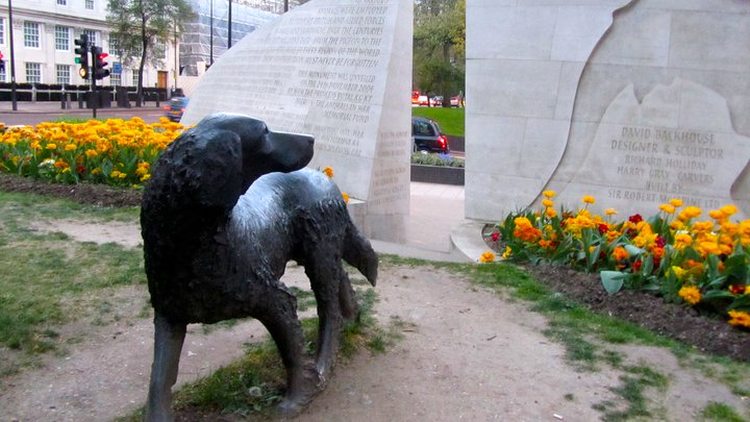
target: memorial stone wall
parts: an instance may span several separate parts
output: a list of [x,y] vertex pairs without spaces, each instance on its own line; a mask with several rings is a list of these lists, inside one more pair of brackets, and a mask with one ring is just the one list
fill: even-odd
[[262,119],[274,130],[309,133],[317,139],[311,168],[334,167],[336,184],[353,198],[365,201],[357,207],[358,223],[370,237],[396,241],[403,231],[403,219],[409,212],[410,101],[413,10],[410,0],[313,0],[279,17],[277,21],[245,37],[217,61],[204,76],[193,94],[183,121],[187,124],[195,123],[208,114],[221,111],[241,113]]
[[624,214],[634,212],[651,213],[670,198],[681,197],[688,203],[709,209],[729,203],[737,204],[745,216],[750,215],[750,54],[750,2],[714,0],[512,1],[467,0],[467,110],[466,215],[470,218],[496,220],[506,213],[537,204],[544,189],[558,191],[558,203],[576,206],[584,194],[597,197],[597,207],[614,207]]

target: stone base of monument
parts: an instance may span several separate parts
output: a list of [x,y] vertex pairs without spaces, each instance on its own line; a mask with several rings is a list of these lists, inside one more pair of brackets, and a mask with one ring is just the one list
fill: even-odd
[[366,210],[365,201],[353,198],[350,198],[347,207],[350,217],[356,226],[361,229],[363,225],[365,212]]
[[464,184],[464,168],[454,167],[415,165],[411,165],[411,182],[419,182],[443,184],[463,186]]
[[375,212],[366,201],[351,198],[347,208],[351,219],[355,226],[370,239],[394,243],[406,243],[406,223],[409,216],[400,214],[383,214]]
[[495,224],[484,221],[478,221],[467,220],[452,229],[450,237],[451,247],[454,255],[460,255],[466,258],[466,260],[473,262],[478,262],[480,256],[485,252],[490,249],[483,237],[483,230],[489,224]]

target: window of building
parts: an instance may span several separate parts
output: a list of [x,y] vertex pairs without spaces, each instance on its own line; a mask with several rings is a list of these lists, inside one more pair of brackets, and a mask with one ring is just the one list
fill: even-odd
[[56,66],[57,84],[63,84],[67,85],[71,84],[71,66],[67,65],[62,65],[58,64]]
[[6,82],[7,78],[6,76],[6,72],[5,68],[0,68],[0,82]]
[[4,18],[0,18],[0,44],[5,44],[5,20]]
[[121,74],[117,74],[111,73],[109,77],[110,85],[111,86],[120,86],[122,85]]
[[94,8],[94,0],[85,0],[85,8],[88,9],[93,10]]
[[139,78],[138,71],[134,69],[133,71],[132,69],[132,86],[138,86]]
[[89,44],[92,45],[98,45],[97,32],[97,31],[87,29],[83,29],[83,34],[85,34],[88,36]]
[[63,5],[63,6],[67,4],[67,0],[57,0],[57,4],[59,5]]
[[41,83],[41,63],[32,63],[28,62],[25,63],[26,73],[26,83]]
[[36,22],[24,21],[24,46],[27,47],[39,48],[40,44],[39,33],[40,35],[40,24]]
[[55,42],[56,50],[61,51],[70,51],[70,31],[68,27],[57,25],[55,28]]
[[115,55],[119,55],[118,50],[119,52],[119,43],[116,37],[110,35],[109,40],[108,47],[109,53]]

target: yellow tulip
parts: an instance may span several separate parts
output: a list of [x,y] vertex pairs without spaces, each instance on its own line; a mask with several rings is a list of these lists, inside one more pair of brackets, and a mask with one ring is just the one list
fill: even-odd
[[700,302],[702,296],[700,291],[697,287],[693,286],[683,286],[678,292],[678,294],[683,300],[691,305],[694,305]]
[[489,263],[494,261],[495,259],[495,255],[493,252],[489,251],[485,251],[479,258],[479,262],[484,263]]

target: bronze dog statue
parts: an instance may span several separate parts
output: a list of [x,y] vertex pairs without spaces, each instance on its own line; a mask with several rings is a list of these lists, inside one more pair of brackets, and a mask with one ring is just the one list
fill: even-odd
[[[171,420],[171,388],[176,381],[180,354],[188,323],[213,323],[231,318],[254,317],[267,328],[276,344],[287,373],[287,389],[279,408],[284,415],[295,415],[325,386],[335,360],[343,320],[355,317],[357,312],[353,288],[341,263],[342,259],[354,266],[374,285],[377,277],[377,254],[352,223],[338,188],[320,171],[300,170],[312,159],[314,139],[309,136],[269,131],[264,122],[241,115],[217,114],[207,117],[176,139],[159,158],[143,195],[141,217],[145,263],[151,301],[155,311],[155,346],[146,413],[146,420]],[[296,299],[280,281],[289,260],[294,260],[303,265],[316,299],[319,319],[319,340],[314,361],[305,354],[301,326],[296,313]]]

